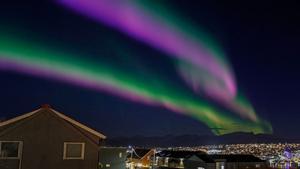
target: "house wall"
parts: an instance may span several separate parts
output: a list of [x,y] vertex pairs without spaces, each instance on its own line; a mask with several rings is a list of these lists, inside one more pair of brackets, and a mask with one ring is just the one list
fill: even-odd
[[206,167],[205,169],[216,169],[216,164],[214,163],[208,163],[207,162]]
[[185,160],[184,163],[184,168],[187,169],[198,169],[198,167],[202,167],[206,169],[208,169],[206,163],[198,161]]
[[[66,122],[62,119],[57,117],[55,114],[46,111],[44,112],[40,112],[32,117],[23,120],[16,125],[12,125],[0,133],[0,141],[22,141],[23,145],[21,169],[91,169],[97,169],[98,161],[98,149],[97,143],[85,136],[89,134],[82,131],[76,130],[74,126]],[[85,156],[84,160],[63,160],[63,156],[64,142],[85,142]],[[10,166],[8,168],[12,167],[12,163]]]
[[98,168],[109,169],[125,169],[126,167],[126,159],[127,155],[126,148],[100,148],[99,153],[99,163],[102,165]]
[[19,169],[19,165],[20,161],[18,160],[8,160],[0,159],[0,169]]
[[180,165],[180,159],[169,159],[168,165],[167,166],[165,162],[166,158],[162,157],[160,157],[158,161],[157,169],[158,168],[179,168],[184,167],[184,169],[198,169],[198,167],[203,167],[205,169],[216,169],[216,167],[215,163],[206,163],[202,161],[189,160],[185,160],[183,161],[183,165]]
[[[267,167],[266,163],[262,162],[227,162],[226,165],[225,169],[263,169],[267,168]],[[258,164],[259,166],[256,165]]]
[[161,157],[155,157],[158,159],[156,160],[157,166],[164,166],[165,164],[165,158]]
[[[251,168],[256,169],[263,169],[267,168],[267,167],[266,163],[262,162],[240,162],[239,165],[239,169],[247,169]],[[258,165],[260,166],[257,166]]]

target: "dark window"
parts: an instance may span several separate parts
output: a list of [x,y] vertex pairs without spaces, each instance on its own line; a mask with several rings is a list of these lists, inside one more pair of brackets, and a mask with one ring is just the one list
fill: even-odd
[[0,152],[1,158],[19,158],[20,150],[20,142],[13,142],[7,141],[3,141],[1,142],[0,143]]
[[85,145],[84,143],[64,143],[64,159],[84,159],[84,155]]

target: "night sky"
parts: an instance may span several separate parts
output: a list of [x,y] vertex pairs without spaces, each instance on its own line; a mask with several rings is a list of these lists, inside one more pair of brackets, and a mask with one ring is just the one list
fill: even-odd
[[[246,2],[208,1],[164,0],[160,5],[167,8],[206,31],[220,44],[233,71],[237,85],[254,108],[257,115],[270,123],[273,129],[273,134],[290,138],[298,137],[295,132],[300,126],[299,120],[300,116],[299,102],[300,90],[300,52],[299,48],[300,30],[300,5],[286,2],[276,3],[272,1],[250,1]],[[83,59],[91,60],[97,63],[104,62],[111,66],[139,75],[139,80],[154,86],[161,83],[158,78],[173,88],[184,92],[184,96],[189,95],[196,99],[207,100],[186,89],[190,88],[178,75],[171,61],[171,57],[163,51],[157,49],[105,24],[94,20],[62,5],[54,1],[39,1],[29,0],[25,2],[11,1],[0,3],[0,29],[24,40],[43,44],[52,49],[63,48],[64,52],[75,53]],[[41,104],[48,103],[55,109],[103,133],[109,137],[142,135],[153,136],[170,134],[175,135],[192,134],[203,135],[212,134],[211,129],[200,120],[171,110],[165,107],[138,102],[106,92],[76,85],[63,81],[4,69],[0,69],[0,94],[0,115],[3,120],[37,109]],[[214,102],[214,106],[219,108],[223,106]],[[135,73],[135,69],[144,71]],[[10,49],[18,48],[17,44]],[[129,57],[120,57],[124,54]],[[181,30],[185,30],[183,25]],[[151,70],[151,74],[146,73]]]

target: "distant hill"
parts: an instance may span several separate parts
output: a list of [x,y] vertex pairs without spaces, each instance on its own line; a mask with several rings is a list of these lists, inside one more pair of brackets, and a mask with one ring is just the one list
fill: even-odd
[[233,133],[220,136],[213,136],[185,135],[175,136],[171,135],[152,137],[139,136],[129,137],[122,137],[108,138],[106,141],[106,145],[113,146],[129,146],[127,145],[146,147],[160,147],[183,146],[196,146],[200,145],[223,144],[233,144],[244,143],[242,144],[251,143],[279,143],[279,142],[283,143],[287,142],[288,143],[296,143],[300,142],[300,139],[286,139],[278,137],[273,135],[263,134],[258,134],[256,135],[252,133]]

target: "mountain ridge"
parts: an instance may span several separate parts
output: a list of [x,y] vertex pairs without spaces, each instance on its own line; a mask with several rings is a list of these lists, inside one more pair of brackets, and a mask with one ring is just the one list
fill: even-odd
[[140,136],[124,137],[113,137],[106,140],[105,144],[109,146],[127,146],[132,145],[130,146],[149,147],[166,147],[195,146],[207,145],[226,144],[236,144],[259,143],[300,143],[300,139],[288,139],[281,137],[273,135],[267,134],[261,134],[245,133],[239,132],[241,133],[232,133],[219,136],[207,135],[181,135],[173,136],[175,135],[155,136],[144,136],[138,135]]

